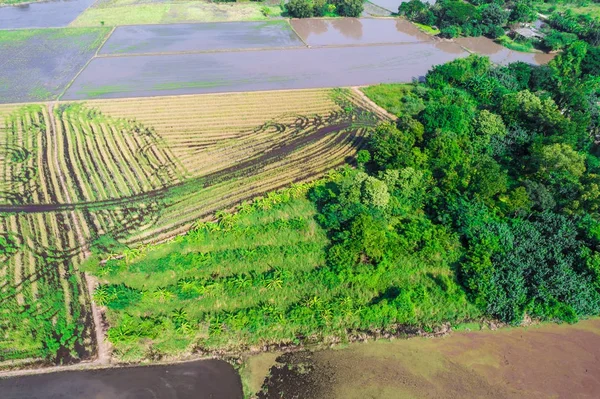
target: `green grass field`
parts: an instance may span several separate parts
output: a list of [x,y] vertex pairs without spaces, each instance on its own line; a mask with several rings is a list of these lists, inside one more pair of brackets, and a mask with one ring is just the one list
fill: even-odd
[[576,14],[588,14],[593,17],[600,18],[600,4],[589,1],[584,3],[580,2],[573,2],[564,1],[560,2],[546,3],[540,2],[535,4],[539,12],[546,15],[550,15],[553,11],[565,12],[568,8]]
[[[219,213],[219,222],[198,224],[190,233],[171,242],[150,248],[140,253],[126,253],[124,258],[111,260],[105,263],[91,262],[86,268],[104,282],[94,295],[95,301],[106,307],[110,327],[108,337],[114,347],[116,358],[127,361],[178,356],[197,351],[237,351],[274,345],[347,340],[357,330],[367,331],[372,327],[372,315],[385,306],[384,293],[394,289],[406,293],[398,323],[434,323],[447,318],[468,318],[478,314],[452,280],[452,272],[433,261],[424,262],[416,255],[397,260],[396,264],[374,269],[363,267],[355,277],[338,274],[324,263],[328,241],[325,230],[315,222],[316,208],[305,196],[310,186],[296,185],[290,188],[237,208],[237,213]],[[330,178],[336,179],[337,173],[332,173]]]
[[197,22],[244,21],[253,21],[264,20],[281,15],[282,11],[279,6],[266,6],[270,9],[269,17],[265,16],[261,10],[264,4],[252,2],[242,3],[214,3],[206,1],[158,2],[133,2],[129,0],[112,0],[99,3],[83,12],[76,20],[72,22],[70,26],[110,26],[148,24],[159,24]]

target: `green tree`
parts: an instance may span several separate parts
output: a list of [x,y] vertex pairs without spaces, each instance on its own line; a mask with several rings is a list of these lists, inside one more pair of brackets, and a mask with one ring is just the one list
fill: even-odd
[[364,5],[363,0],[336,0],[335,4],[338,11],[341,16],[352,17],[360,17],[364,10]]
[[311,18],[314,14],[314,9],[312,1],[308,0],[290,0],[286,5],[286,9],[289,15],[294,18]]
[[517,22],[524,23],[533,22],[537,18],[537,14],[531,0],[516,0],[513,5],[511,12],[510,11],[509,21],[513,22]]

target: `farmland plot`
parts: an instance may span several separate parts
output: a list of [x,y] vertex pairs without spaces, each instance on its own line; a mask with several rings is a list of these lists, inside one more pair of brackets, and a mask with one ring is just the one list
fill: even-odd
[[66,100],[208,93],[232,91],[246,91],[341,87],[389,82],[409,82],[424,75],[431,67],[469,54],[455,43],[443,42],[394,45],[274,50],[189,54],[139,55],[95,58],[75,80],[62,98]]
[[380,119],[361,98],[348,91],[309,90],[296,92],[256,93],[156,98],[78,103],[0,107],[2,151],[0,155],[0,245],[3,257],[0,272],[0,361],[25,358],[64,361],[90,356],[95,349],[85,278],[77,268],[85,256],[94,251],[106,252],[119,248],[164,240],[188,229],[195,222],[242,201],[294,182],[309,180],[346,161],[361,147],[365,131]]
[[34,30],[0,31],[0,103],[28,102],[55,99],[93,55],[109,32],[108,28],[82,28],[77,29],[46,29]]
[[98,54],[133,54],[208,51],[243,49],[300,47],[305,45],[293,31],[288,23],[284,21],[266,21],[262,22],[243,22],[187,24],[155,25],[117,27]]

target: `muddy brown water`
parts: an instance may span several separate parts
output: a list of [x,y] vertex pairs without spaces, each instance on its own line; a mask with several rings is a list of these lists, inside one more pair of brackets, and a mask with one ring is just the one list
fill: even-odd
[[351,344],[345,349],[285,354],[278,359],[280,363],[271,368],[261,398],[343,399],[452,398],[520,398],[534,399],[557,398],[600,398],[600,319],[584,321],[574,325],[547,325],[489,331],[455,332],[444,338],[415,338],[407,340],[381,341]]
[[144,399],[149,398],[172,399],[235,399],[243,397],[240,377],[231,365],[221,360],[203,360],[192,362],[168,365],[102,369],[98,370],[58,372],[0,379],[0,398],[5,399],[93,399]]
[[376,44],[391,43],[411,43],[431,41],[431,37],[422,32],[414,25],[403,19],[342,18],[344,19],[297,19],[291,21],[292,26],[305,42],[311,46]]
[[55,27],[62,27],[66,26],[78,17],[84,11],[93,4],[95,0],[54,0],[50,1],[11,6],[6,6],[0,7],[0,29],[42,28]]
[[205,51],[259,48],[300,47],[305,46],[286,21],[269,21],[267,22],[240,22],[218,23],[184,24],[127,26],[117,28],[102,48],[99,54],[134,54],[168,52]]
[[456,43],[473,52],[489,57],[492,62],[505,65],[509,63],[520,61],[536,65],[546,64],[556,56],[556,54],[542,53],[527,53],[514,51],[506,48],[486,37],[467,37],[455,39]]
[[407,81],[424,76],[431,67],[468,55],[455,43],[432,42],[398,45],[276,50],[196,54],[156,55],[95,58],[76,79],[62,99],[110,98],[178,94],[332,87],[348,86]]

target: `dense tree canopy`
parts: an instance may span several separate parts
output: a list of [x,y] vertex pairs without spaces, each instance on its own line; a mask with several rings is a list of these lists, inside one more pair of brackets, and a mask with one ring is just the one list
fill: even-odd
[[[533,317],[571,321],[600,311],[599,258],[600,160],[597,155],[594,130],[598,117],[600,81],[582,74],[581,65],[587,54],[586,43],[577,42],[547,67],[535,67],[521,63],[503,67],[491,65],[487,58],[473,56],[436,67],[426,76],[426,84],[403,94],[403,103],[422,103],[424,107],[409,114],[401,114],[397,124],[383,124],[372,134],[368,148],[370,160],[325,192],[314,192],[315,199],[321,204],[320,222],[333,234],[327,261],[340,272],[351,273],[360,265],[376,265],[428,246],[430,257],[456,256],[457,277],[476,305],[486,314],[508,322],[519,323],[526,314]],[[581,93],[574,98],[572,86]]]

